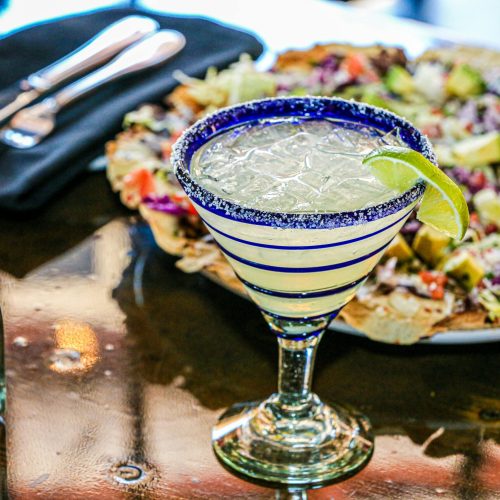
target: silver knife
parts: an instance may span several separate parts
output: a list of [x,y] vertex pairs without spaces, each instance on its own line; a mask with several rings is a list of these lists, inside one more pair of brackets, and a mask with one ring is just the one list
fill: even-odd
[[[7,119],[17,111],[64,81],[75,76],[86,72],[93,68],[101,65],[130,45],[141,39],[145,36],[158,30],[159,26],[155,20],[147,17],[134,15],[126,17],[112,24],[100,32],[90,40],[66,56],[20,81],[18,90],[13,93],[9,92],[9,102],[0,109],[0,123]],[[3,98],[0,94],[0,106]]]
[[109,63],[44,99],[41,102],[21,110],[13,116],[9,124],[0,130],[0,141],[9,146],[21,149],[27,149],[36,145],[52,132],[56,124],[56,116],[61,109],[92,91],[103,85],[119,78],[165,62],[183,48],[186,42],[185,37],[180,33],[174,30],[160,30],[155,33],[147,36],[122,52]]

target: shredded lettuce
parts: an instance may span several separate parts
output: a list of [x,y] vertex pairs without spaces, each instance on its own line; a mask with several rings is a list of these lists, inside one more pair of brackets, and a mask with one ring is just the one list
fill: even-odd
[[500,299],[490,290],[486,289],[479,292],[478,300],[483,307],[488,311],[489,318],[493,321],[500,318]]
[[211,109],[234,104],[254,99],[272,96],[276,95],[276,82],[272,73],[258,72],[252,60],[248,54],[242,54],[238,62],[234,63],[228,68],[219,72],[213,67],[209,68],[204,79],[198,79],[187,76],[179,70],[175,71],[173,76],[180,82],[188,86],[190,95],[202,106]]
[[139,108],[126,114],[123,120],[123,126],[127,128],[135,124],[141,125],[145,127],[150,129],[154,126],[155,120],[154,110],[152,106],[144,105]]
[[126,114],[123,121],[124,128],[128,128],[134,125],[139,125],[154,132],[160,132],[166,130],[171,134],[186,127],[186,123],[182,121],[182,119],[176,115],[171,113],[165,113],[162,109],[157,106],[145,104],[133,111]]

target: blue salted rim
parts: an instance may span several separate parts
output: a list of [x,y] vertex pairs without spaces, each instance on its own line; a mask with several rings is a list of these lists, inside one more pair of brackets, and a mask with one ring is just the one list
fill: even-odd
[[314,97],[284,97],[252,101],[223,109],[200,120],[184,132],[173,148],[172,161],[177,179],[190,199],[208,211],[222,217],[245,223],[283,228],[306,229],[330,229],[367,223],[398,212],[419,199],[425,190],[425,183],[419,182],[402,194],[384,203],[360,210],[348,212],[295,214],[263,211],[240,206],[211,193],[196,182],[190,175],[190,164],[193,154],[216,134],[235,126],[265,118],[298,116],[310,119],[319,118],[331,118],[355,122],[374,127],[387,133],[398,127],[401,139],[411,148],[421,153],[433,163],[437,164],[431,145],[428,139],[406,120],[388,111],[365,104],[338,98]]

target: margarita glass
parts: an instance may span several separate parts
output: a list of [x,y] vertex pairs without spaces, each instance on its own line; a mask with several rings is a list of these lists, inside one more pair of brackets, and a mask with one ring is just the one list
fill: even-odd
[[[425,185],[419,181],[405,193],[392,195],[384,202],[352,207],[348,211],[308,209],[299,213],[275,209],[261,210],[248,203],[236,203],[215,188],[207,189],[194,173],[197,154],[214,139],[231,130],[238,130],[243,139],[253,125],[289,119],[334,123],[336,127],[374,136],[374,144],[384,144],[384,138],[396,131],[399,143],[421,153],[435,163],[435,159],[427,139],[407,121],[387,111],[363,104],[332,98],[294,97],[259,100],[224,109],[197,122],[176,143],[172,157],[177,178],[250,296],[260,309],[272,332],[277,336],[279,347],[279,372],[278,391],[264,401],[237,404],[225,412],[213,429],[212,439],[215,452],[222,462],[242,474],[274,483],[309,486],[325,484],[351,475],[365,465],[373,452],[373,441],[368,420],[357,412],[341,405],[324,403],[311,390],[313,366],[317,346],[326,328],[347,302],[351,300],[424,193]],[[355,144],[348,140],[341,155],[357,154]],[[334,167],[341,159],[333,153],[331,160]],[[224,153],[224,145],[215,149]]]

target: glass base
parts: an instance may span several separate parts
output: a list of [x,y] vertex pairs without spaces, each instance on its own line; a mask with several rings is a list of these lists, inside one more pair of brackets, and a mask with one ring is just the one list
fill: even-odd
[[232,407],[223,414],[213,429],[212,440],[215,453],[222,462],[239,473],[265,482],[312,487],[330,483],[349,477],[366,465],[372,454],[374,445],[369,422],[366,417],[338,405],[323,404],[315,394],[310,394],[308,399],[300,405],[288,406],[275,394],[263,402],[240,403]]

